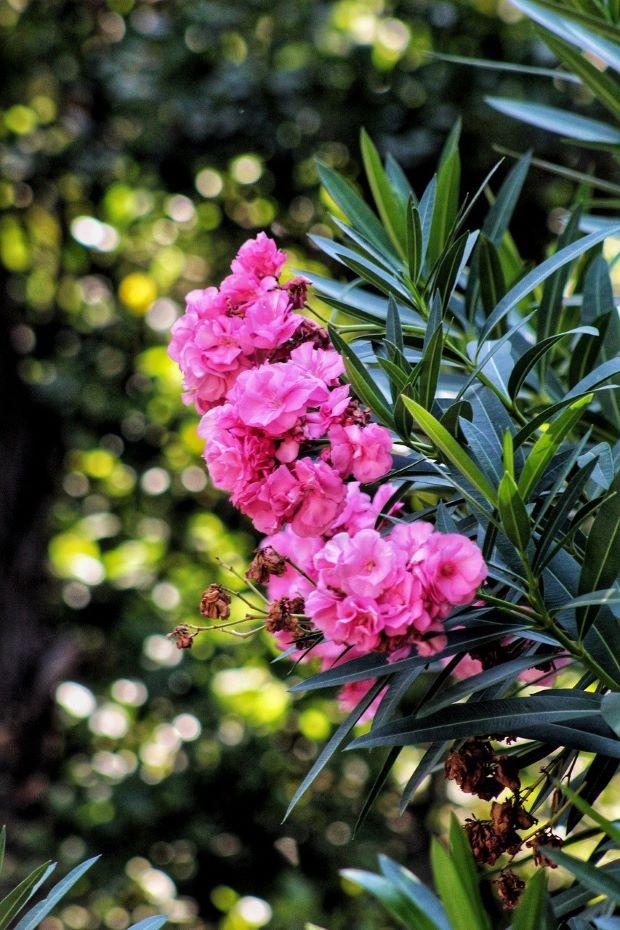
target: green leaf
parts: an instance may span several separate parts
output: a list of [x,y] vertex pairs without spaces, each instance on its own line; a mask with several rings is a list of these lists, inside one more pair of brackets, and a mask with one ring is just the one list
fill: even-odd
[[476,926],[483,930],[492,930],[489,920],[480,895],[479,881],[477,869],[470,845],[463,828],[452,812],[450,820],[450,829],[449,833],[451,858],[463,888],[467,894],[473,910],[476,915]]
[[547,895],[547,878],[544,870],[540,869],[529,879],[515,913],[514,919],[511,926],[511,930],[547,930],[547,923],[545,919]]
[[[536,546],[536,556],[532,565],[535,570],[544,564],[544,559],[563,527],[573,509],[577,504],[582,493],[596,465],[596,460],[586,464],[570,482],[564,491],[559,497],[557,503],[550,512]],[[542,514],[538,518],[539,523]]]
[[48,861],[37,868],[24,879],[14,888],[10,891],[0,903],[0,930],[4,930],[29,899],[32,894],[34,889],[39,881],[48,871],[52,861]]
[[609,898],[617,904],[620,903],[620,881],[596,866],[566,854],[557,849],[550,847],[545,847],[545,855],[558,865],[563,866],[583,885],[595,895],[603,895]]
[[402,326],[397,303],[391,295],[388,300],[388,308],[386,320],[386,338],[395,345],[401,353],[404,349],[404,344]]
[[0,831],[0,876],[3,869],[5,853],[6,845],[6,825],[3,825]]
[[20,920],[12,930],[35,930],[56,905],[92,866],[97,862],[100,857],[96,856],[83,862],[72,870],[58,883],[52,888],[44,899],[37,904],[26,914]]
[[[546,29],[580,49],[584,49],[601,58],[617,70],[620,68],[620,31],[605,18],[587,16],[575,9],[543,0],[515,0],[515,6]],[[603,37],[602,42],[599,36]]]
[[601,711],[604,719],[620,738],[620,693],[616,692],[604,695],[601,704]]
[[531,163],[531,152],[526,152],[513,167],[504,181],[486,217],[482,227],[482,231],[491,243],[498,247],[510,223]]
[[165,925],[168,919],[166,916],[158,915],[145,918],[128,928],[128,930],[158,930]]
[[498,252],[494,243],[481,233],[477,257],[477,274],[480,293],[484,314],[488,317],[504,295],[506,291],[506,284]]
[[376,874],[356,869],[345,869],[340,873],[344,878],[373,895],[400,924],[409,930],[442,930],[434,922],[430,921],[422,911],[402,894],[393,884],[384,877]]
[[490,96],[484,98],[491,107],[513,118],[572,140],[588,143],[599,143],[615,146],[620,145],[620,130],[606,123],[546,105]]
[[548,724],[568,722],[575,728],[580,718],[591,720],[599,704],[598,698],[593,703],[584,699],[583,694],[570,698],[555,692],[541,692],[529,698],[512,698],[453,705],[423,718],[406,717],[386,724],[354,740],[348,748],[370,748],[378,746],[401,746],[480,735],[491,732],[520,735],[525,731],[529,732],[534,728],[541,730]]
[[516,678],[520,672],[558,657],[556,652],[549,652],[520,656],[507,662],[500,664],[464,679],[441,691],[438,696],[423,706],[419,714],[422,718],[440,709],[457,703],[470,694],[478,692],[507,680]]
[[572,243],[548,258],[521,279],[502,299],[484,325],[479,338],[479,343],[483,343],[492,331],[521,300],[529,294],[559,268],[573,260],[610,236],[620,235],[620,224],[612,229],[606,229],[592,233]]
[[440,260],[433,278],[433,285],[440,293],[443,307],[447,307],[457,284],[460,276],[475,244],[478,234],[474,232],[469,234],[465,233],[448,247]]
[[588,817],[600,826],[603,831],[606,835],[620,846],[620,830],[616,825],[600,814],[566,783],[557,786],[565,796],[580,810],[583,815]]
[[[572,46],[548,33],[544,35],[545,43],[562,63],[571,71],[582,79],[602,105],[606,107],[616,119],[620,119],[620,85],[607,73],[594,66],[583,55],[581,49],[577,50]],[[618,60],[620,63],[620,46],[618,52]]]
[[411,872],[384,855],[379,855],[379,861],[381,869],[386,878],[390,881],[411,901],[424,913],[426,919],[433,921],[433,926],[437,926],[441,930],[451,930],[446,914],[439,900],[433,892],[429,889]]
[[582,309],[581,318],[584,323],[591,324],[604,314],[615,310],[612,283],[610,278],[609,267],[606,261],[602,255],[596,255],[589,264],[585,275],[582,302]]
[[526,508],[513,477],[507,471],[501,480],[498,491],[498,506],[503,528],[508,538],[520,552],[525,553],[531,532],[530,521]]
[[610,390],[607,386],[595,388],[590,392],[585,392],[580,395],[570,397],[566,396],[559,402],[546,406],[540,411],[515,434],[514,439],[514,447],[516,449],[523,445],[533,433],[548,423],[550,418],[570,405],[576,400],[583,398],[589,394],[595,395]]
[[419,404],[407,397],[403,397],[403,402],[415,419],[420,427],[446,459],[451,462],[464,477],[495,507],[497,502],[497,494],[484,475],[451,435],[436,418]]
[[419,212],[412,197],[408,203],[407,212],[406,237],[407,243],[407,247],[406,251],[409,275],[413,283],[417,283],[421,269],[423,257],[423,237],[422,224]]
[[370,376],[366,367],[333,327],[329,326],[328,328],[331,341],[338,352],[343,356],[346,372],[354,392],[386,425],[393,426],[393,417],[383,394]]
[[442,359],[443,343],[443,330],[441,322],[432,335],[420,362],[419,389],[419,395],[420,403],[427,411],[431,410],[435,397]]
[[435,197],[427,253],[431,267],[436,263],[447,243],[448,234],[453,224],[457,213],[461,171],[458,147],[461,126],[458,120],[452,129],[444,146],[437,175],[437,185]]
[[[582,569],[579,581],[578,593],[584,595],[602,589],[613,587],[617,582],[620,563],[620,474],[618,472],[610,489],[613,495],[604,507],[600,508],[595,518],[587,540]],[[585,636],[595,619],[598,609],[594,606],[586,606],[578,611],[577,619],[580,636]]]
[[362,128],[360,138],[362,158],[369,184],[381,219],[393,243],[400,255],[404,258],[406,254],[405,248],[406,242],[406,226],[405,215],[400,201],[394,192],[383,168],[377,150],[366,131]]
[[489,926],[488,921],[480,924],[479,915],[479,910],[471,900],[466,880],[460,873],[455,860],[434,837],[431,843],[431,865],[434,883],[449,918],[451,927],[455,930],[472,930],[473,927],[482,929]]
[[592,395],[590,394],[575,401],[552,422],[546,432],[536,441],[527,458],[519,479],[518,486],[519,491],[524,501],[528,500],[531,492],[536,485],[557,449],[579,420],[592,399]]
[[309,771],[296,790],[287,808],[283,821],[287,819],[299,800],[318,776],[335,752],[342,744],[369,706],[385,685],[385,682],[376,682],[356,705],[332,735],[319,754]]
[[515,365],[509,379],[508,390],[511,398],[515,398],[518,394],[529,373],[543,356],[558,342],[568,336],[574,335],[597,336],[598,332],[593,326],[582,326],[546,337],[539,341],[520,356]]
[[[422,668],[429,664],[430,658],[417,655],[389,663],[382,654],[368,654],[345,662],[296,683],[290,690],[295,693],[342,685],[348,682],[394,675],[417,668]],[[515,635],[531,626],[527,622],[510,624],[503,618],[500,624],[487,621],[482,626],[450,632],[448,645],[432,657],[433,661],[438,661],[459,652],[465,652],[475,647],[501,639],[510,634]]]
[[394,255],[393,247],[381,224],[376,216],[348,181],[327,165],[319,161],[317,165],[319,175],[321,182],[330,196],[355,228],[359,229],[379,251]]
[[[568,281],[572,263],[570,261],[565,263],[545,280],[542,297],[536,318],[537,324],[537,337],[539,342],[556,333],[563,306],[563,295]],[[557,242],[556,254],[574,242],[579,235],[579,225],[582,213],[581,208],[578,207],[572,214]],[[544,376],[544,367],[540,367]]]
[[501,450],[497,442],[496,436],[482,430],[473,422],[460,417],[459,424],[462,433],[476,461],[480,466],[486,476],[494,485],[500,482],[503,474],[502,465]]

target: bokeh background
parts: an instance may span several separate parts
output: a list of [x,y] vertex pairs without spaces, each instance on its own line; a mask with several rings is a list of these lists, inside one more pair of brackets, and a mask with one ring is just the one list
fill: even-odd
[[[96,851],[104,858],[45,930],[124,930],[132,920],[163,910],[173,926],[223,930],[297,930],[310,920],[331,930],[381,930],[387,919],[337,878],[341,866],[373,866],[379,848],[423,873],[428,831],[446,815],[440,786],[425,786],[404,818],[397,817],[397,785],[389,785],[353,845],[350,841],[355,818],[372,781],[374,760],[353,753],[337,757],[285,825],[280,821],[291,793],[340,715],[325,696],[291,700],[284,664],[274,665],[268,640],[239,643],[221,633],[200,639],[191,654],[179,652],[164,634],[175,624],[195,618],[201,589],[222,577],[215,555],[242,569],[254,543],[250,530],[205,480],[194,414],[181,405],[178,373],[166,355],[167,334],[188,290],[217,281],[243,238],[268,227],[290,251],[290,264],[323,270],[305,238],[308,231],[331,234],[314,164],[316,155],[356,179],[360,125],[399,158],[417,187],[427,182],[445,135],[459,115],[463,120],[464,188],[472,191],[495,160],[494,142],[521,152],[532,144],[542,156],[572,163],[557,141],[494,114],[482,101],[487,91],[579,106],[588,102],[579,86],[482,71],[428,58],[431,51],[547,65],[544,48],[507,2],[492,0],[183,0],[0,0],[3,74],[0,120],[0,217],[2,442],[0,452],[0,599],[0,819],[9,823],[8,881],[47,857],[59,858],[62,871]],[[514,227],[525,256],[537,257],[573,192],[567,182],[533,170]]]

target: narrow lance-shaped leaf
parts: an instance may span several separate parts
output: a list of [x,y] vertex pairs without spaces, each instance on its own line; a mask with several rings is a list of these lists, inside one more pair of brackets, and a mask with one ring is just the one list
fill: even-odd
[[568,435],[580,418],[592,399],[591,393],[574,402],[553,421],[546,432],[536,441],[527,458],[519,479],[518,485],[519,491],[524,501],[528,500],[531,492],[538,482],[551,459],[563,440]]
[[[539,342],[543,340],[557,332],[563,306],[563,296],[569,277],[572,262],[566,262],[547,278],[544,284],[542,297],[536,318],[537,326],[537,337]],[[567,246],[573,243],[579,235],[579,228],[582,212],[579,206],[571,215],[567,224],[557,242],[556,254],[560,252]],[[544,378],[545,366],[543,361],[541,365],[541,377]]]
[[[579,76],[590,89],[598,100],[616,119],[620,119],[620,84],[608,73],[596,67],[583,55],[581,51],[552,35],[545,33],[544,38],[545,43],[562,63],[573,73]],[[617,48],[618,61],[620,64],[620,47]]]
[[620,130],[603,122],[579,115],[554,107],[542,104],[518,101],[507,98],[488,96],[485,101],[495,109],[513,118],[579,142],[590,143],[601,143],[613,146],[620,146]]
[[321,182],[330,196],[353,225],[366,235],[369,240],[381,251],[394,254],[394,249],[380,222],[349,182],[327,165],[321,162],[317,162],[318,171]]
[[458,148],[460,133],[460,121],[456,122],[449,135],[442,152],[437,178],[437,188],[434,204],[428,247],[428,259],[431,266],[435,264],[446,244],[448,233],[453,223],[458,207],[458,200],[460,185],[460,158]]
[[362,128],[360,137],[361,151],[367,177],[381,219],[397,251],[404,259],[406,238],[405,221],[405,214],[400,201],[395,194],[388,179],[375,146],[366,131]]
[[539,361],[561,340],[572,335],[581,335],[589,337],[597,337],[598,331],[592,326],[581,326],[561,333],[557,333],[539,341],[520,356],[515,365],[509,379],[508,386],[509,395],[512,399],[517,396],[528,375]]
[[559,268],[568,262],[572,261],[610,236],[620,235],[620,224],[611,229],[599,230],[584,237],[570,244],[547,259],[521,279],[502,299],[484,325],[479,338],[479,344],[483,343],[492,331],[518,303]]
[[547,891],[546,892],[547,880],[544,869],[540,869],[529,879],[518,907],[512,925],[512,930],[549,930],[545,916]]
[[407,397],[403,397],[403,402],[423,430],[437,448],[478,491],[491,503],[495,506],[497,499],[496,491],[473,461],[463,450],[441,423],[420,405]]
[[412,197],[408,202],[407,213],[406,238],[407,242],[407,259],[409,275],[413,283],[416,284],[421,270],[423,255],[423,237],[422,224],[419,211]]
[[476,907],[472,901],[464,884],[464,879],[460,874],[452,857],[434,837],[431,846],[431,864],[434,883],[448,915],[453,930],[470,930],[474,927],[482,929],[488,927],[488,923],[479,924],[479,915]]
[[[620,560],[620,473],[618,473],[610,489],[613,495],[604,507],[600,508],[588,536],[579,583],[578,593],[584,595],[600,589],[610,588],[617,583]],[[594,621],[598,610],[596,606],[589,605],[578,610],[578,624],[581,635],[585,636]]]
[[596,895],[604,895],[616,903],[620,903],[620,881],[596,866],[566,854],[555,848],[547,847],[544,853],[555,863],[562,866],[575,876],[578,881]]
[[498,491],[498,505],[503,527],[509,539],[521,553],[525,553],[530,536],[530,520],[522,498],[513,477],[507,471],[501,480]]

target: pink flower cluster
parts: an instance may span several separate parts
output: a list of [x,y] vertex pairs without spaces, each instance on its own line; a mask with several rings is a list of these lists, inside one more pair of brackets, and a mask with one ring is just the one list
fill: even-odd
[[[375,526],[395,488],[383,484],[372,499],[351,482],[348,486],[346,504],[341,519],[327,539],[318,537],[300,538],[290,526],[267,538],[264,543],[292,560],[297,569],[290,565],[284,574],[270,578],[268,592],[271,599],[303,597],[307,614],[324,636],[324,641],[309,653],[310,657],[319,658],[324,669],[376,650],[386,652],[392,661],[405,656],[414,650],[419,654],[431,656],[445,646],[442,623],[454,607],[470,603],[488,573],[479,547],[461,534],[440,534],[427,522],[399,523],[382,535]],[[343,709],[352,709],[375,682],[368,680],[345,685],[338,698]],[[364,719],[372,717],[380,700],[379,695],[365,712]],[[290,635],[278,634],[280,648],[291,647]],[[295,651],[295,659],[303,658],[303,652]]]
[[279,286],[278,277],[287,256],[262,232],[255,240],[250,240],[242,246],[231,266],[231,273],[219,286],[193,291],[186,298],[186,313],[173,325],[169,347],[170,357],[178,363],[183,375],[185,403],[194,405],[201,414],[223,401],[240,373],[263,362],[274,349],[291,339],[302,324],[302,318],[291,311],[297,303],[300,281],[287,288]]
[[[190,292],[185,313],[172,328],[169,354],[182,370],[185,402],[194,405],[202,417],[198,432],[206,442],[204,456],[214,485],[229,492],[234,505],[251,519],[269,546],[292,561],[284,574],[271,575],[268,588],[270,598],[304,598],[306,614],[324,638],[312,651],[326,667],[377,649],[394,659],[415,650],[422,655],[434,655],[445,644],[442,622],[455,606],[471,603],[487,571],[479,548],[464,536],[436,532],[431,524],[420,521],[377,528],[395,488],[384,483],[372,498],[359,487],[387,475],[392,466],[390,431],[370,420],[370,412],[351,397],[349,385],[343,382],[344,362],[330,344],[326,331],[296,312],[305,305],[307,282],[300,278],[284,283],[279,278],[287,256],[263,232],[242,246],[221,286]],[[372,684],[370,680],[346,686],[340,694],[343,707],[355,705]],[[281,648],[291,647],[290,634],[275,634]],[[395,506],[388,515],[394,517],[401,505]],[[374,712],[375,700],[365,716]]]
[[[454,607],[471,603],[488,570],[478,547],[465,536],[436,532],[430,523],[418,521],[396,525],[384,536],[371,526],[338,532],[324,543],[306,550],[304,571],[316,582],[313,587],[307,579],[300,581],[290,576],[290,588],[286,576],[274,580],[280,597],[285,588],[305,597],[306,611],[328,641],[344,647],[352,647],[362,652],[381,651],[391,653],[413,645],[420,654],[434,654],[443,644],[442,623]],[[276,536],[270,540],[270,545],[295,551],[295,544],[283,547]]]
[[340,379],[344,369],[341,357],[329,345],[326,332],[296,312],[305,302],[306,282],[301,278],[282,285],[278,278],[286,257],[263,232],[243,245],[231,266],[232,273],[217,287],[188,294],[186,313],[174,324],[169,352],[183,372],[186,403],[193,403],[203,416],[198,432],[206,441],[205,458],[214,485],[229,492],[235,506],[252,519],[258,531],[270,534],[289,522],[299,536],[318,536],[327,531],[342,510],[346,496],[345,479],[351,476],[362,482],[374,481],[388,472],[392,463],[390,434],[383,426],[368,422],[370,412],[360,408]]

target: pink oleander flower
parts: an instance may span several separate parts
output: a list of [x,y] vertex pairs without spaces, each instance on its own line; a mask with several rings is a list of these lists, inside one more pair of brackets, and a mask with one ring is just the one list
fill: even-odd
[[268,292],[263,293],[246,306],[244,315],[239,324],[238,339],[239,346],[248,354],[258,350],[271,351],[291,339],[301,323],[302,317],[292,312],[288,293],[280,289],[274,289]]
[[439,602],[444,602],[452,606],[464,605],[470,602],[487,575],[487,568],[478,546],[466,537],[459,534],[447,534],[435,533],[428,539],[429,553],[428,558],[425,562],[423,570],[434,598]]
[[356,646],[363,652],[371,652],[380,645],[381,622],[375,598],[351,594],[341,597],[323,588],[317,588],[309,594],[306,600],[306,610],[316,626],[323,632],[327,639],[339,644]]
[[313,375],[330,386],[336,386],[340,377],[344,372],[344,365],[341,357],[335,350],[316,347],[309,341],[302,344],[291,351],[290,359],[307,373]]
[[295,476],[300,488],[297,506],[291,520],[292,529],[301,537],[321,535],[327,531],[341,509],[345,498],[345,488],[343,482],[335,471],[323,462],[315,462],[308,458],[302,458],[297,461],[294,467]]
[[229,400],[235,407],[241,420],[248,426],[262,430],[267,434],[274,437],[281,437],[298,425],[310,406],[316,406],[327,398],[328,390],[324,383],[311,375],[305,374],[297,365],[290,363],[266,364],[241,374],[229,394]]
[[263,480],[275,467],[276,444],[268,437],[249,430],[239,419],[235,407],[228,403],[212,409],[203,418],[198,428],[198,434],[206,440],[204,455],[213,484],[219,488],[231,492],[233,503],[238,501],[250,487]]
[[[372,499],[364,492],[360,491],[358,482],[348,482],[346,486],[346,497],[344,507],[331,528],[332,535],[340,531],[347,532],[351,535],[363,529],[374,529],[378,519],[385,506],[396,490],[395,486],[388,483],[380,485]],[[400,503],[391,509],[390,514],[394,515],[403,508]]]
[[405,637],[414,630],[421,633],[425,633],[432,628],[432,620],[425,607],[423,586],[418,577],[410,571],[400,568],[391,585],[383,593],[380,600],[380,612],[383,632],[386,637],[391,638]]
[[248,364],[239,345],[240,320],[211,314],[218,302],[211,293],[215,288],[210,288],[203,292],[195,291],[188,295],[188,308],[185,315],[173,324],[168,352],[170,356],[179,366],[183,375],[184,402],[188,404],[194,403],[200,413],[204,413],[214,405],[222,402],[228,390],[238,375]]
[[[263,546],[269,546],[276,550],[280,555],[291,558],[295,564],[311,577],[315,575],[313,564],[313,558],[323,545],[323,540],[321,536],[301,537],[296,534],[290,525],[286,525],[281,531],[265,538],[262,543]],[[297,596],[305,597],[315,586],[302,574],[289,564],[283,575],[279,576],[272,575],[269,580],[267,589],[270,600],[276,600],[282,597],[293,598]]]
[[376,423],[371,423],[366,426],[350,425],[345,426],[337,425],[332,426],[328,433],[331,449],[330,455],[332,463],[343,477],[352,474],[359,482],[372,482],[386,474],[392,466],[392,458],[391,453],[392,441],[388,430]]
[[340,533],[327,542],[322,551],[317,554],[314,563],[322,586],[348,594],[366,597],[377,597],[393,578],[395,565],[393,549],[388,540],[382,538],[375,529],[365,529],[352,536],[346,533]]
[[262,231],[253,239],[247,240],[240,248],[235,258],[230,265],[234,274],[249,273],[260,279],[266,277],[278,277],[286,260],[286,253],[278,249],[276,243]]

